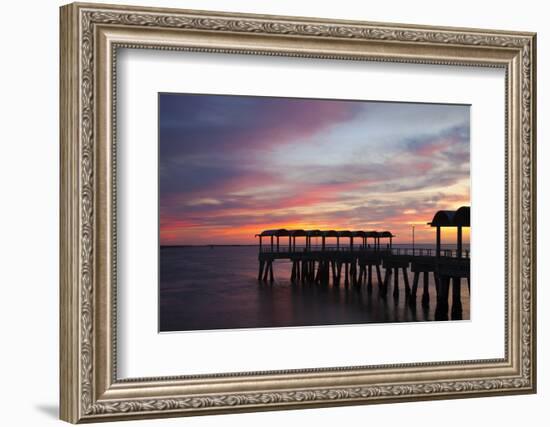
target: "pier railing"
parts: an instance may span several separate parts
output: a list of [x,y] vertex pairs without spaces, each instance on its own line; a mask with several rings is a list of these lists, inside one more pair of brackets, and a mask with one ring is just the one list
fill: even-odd
[[[382,247],[378,248],[372,247],[365,247],[361,245],[352,247],[348,246],[327,246],[323,247],[320,245],[301,246],[289,247],[285,245],[281,245],[277,247],[264,246],[259,249],[262,254],[290,254],[313,253],[323,253],[346,252],[344,253],[356,252],[359,256],[361,253],[368,254],[374,254],[399,256],[422,257],[437,257],[437,250],[434,248],[416,248]],[[440,249],[439,253],[439,257],[454,258],[470,258],[470,250],[463,250],[460,252],[455,249]]]
[[[421,257],[426,256],[430,257],[433,256],[437,256],[437,250],[433,248],[390,248],[392,255],[396,255],[421,256]],[[440,257],[465,258],[470,258],[470,250],[465,250],[459,251],[455,249],[440,249],[439,255]]]

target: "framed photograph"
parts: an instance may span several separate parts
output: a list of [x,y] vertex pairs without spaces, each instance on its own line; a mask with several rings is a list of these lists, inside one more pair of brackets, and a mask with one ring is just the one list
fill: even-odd
[[452,28],[73,3],[61,8],[61,278],[60,349],[61,419],[74,423],[85,422],[528,393],[536,391],[535,280],[536,276],[535,89],[535,33]]

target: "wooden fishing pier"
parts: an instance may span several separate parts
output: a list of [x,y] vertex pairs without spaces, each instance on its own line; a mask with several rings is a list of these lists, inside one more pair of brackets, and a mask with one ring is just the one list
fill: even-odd
[[[435,320],[448,320],[449,304],[449,293],[452,284],[452,296],[451,319],[462,319],[461,285],[464,279],[470,290],[470,252],[463,249],[462,238],[463,227],[470,227],[470,208],[465,206],[455,211],[438,211],[428,225],[436,229],[435,248],[393,248],[393,235],[390,231],[310,230],[291,230],[285,229],[265,230],[255,236],[259,238],[259,267],[258,280],[264,282],[274,282],[274,270],[273,265],[276,260],[286,260],[292,263],[290,282],[295,283],[326,285],[353,287],[359,291],[364,284],[371,293],[375,279],[381,296],[386,297],[393,278],[393,298],[398,299],[400,291],[400,275],[402,279],[405,298],[414,305],[421,276],[423,280],[422,305],[427,307],[430,301],[429,284],[429,275],[433,275],[436,292]],[[441,249],[441,230],[444,226],[456,228],[456,249]],[[413,274],[412,287],[409,281],[409,270]]]

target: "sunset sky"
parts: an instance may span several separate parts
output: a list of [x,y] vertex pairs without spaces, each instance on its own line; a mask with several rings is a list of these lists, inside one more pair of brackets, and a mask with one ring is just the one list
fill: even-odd
[[[208,95],[159,94],[160,158],[160,237],[162,245],[191,244],[254,244],[258,240],[253,236],[264,229],[283,228],[371,230],[391,230],[396,236],[395,243],[410,243],[413,224],[417,243],[434,241],[434,230],[426,225],[438,209],[453,209],[470,204],[469,106],[452,105],[323,100]],[[452,242],[450,228],[444,236],[444,241]]]

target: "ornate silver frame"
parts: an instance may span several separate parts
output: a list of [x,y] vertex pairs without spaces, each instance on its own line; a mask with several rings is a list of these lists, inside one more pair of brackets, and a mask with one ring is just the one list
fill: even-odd
[[[60,88],[61,182],[60,348],[61,418],[72,423],[82,422],[296,408],[527,393],[536,391],[535,280],[536,214],[535,197],[535,33],[526,33],[283,17],[90,4],[73,4],[61,7],[61,77]],[[506,72],[506,198],[506,332],[504,359],[263,372],[167,378],[116,379],[116,259],[115,114],[116,52],[118,47],[144,48],[340,59],[503,67]]]

